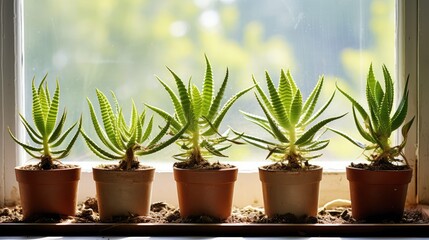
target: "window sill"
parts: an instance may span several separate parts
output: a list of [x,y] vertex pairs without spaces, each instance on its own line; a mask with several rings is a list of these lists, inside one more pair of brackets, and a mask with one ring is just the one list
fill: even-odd
[[0,231],[3,236],[20,236],[24,235],[29,236],[253,236],[301,236],[311,237],[311,236],[324,237],[429,237],[429,224],[238,224],[234,223],[216,224],[154,224],[144,223],[134,224],[88,223],[58,224],[14,223],[5,223],[0,225]]

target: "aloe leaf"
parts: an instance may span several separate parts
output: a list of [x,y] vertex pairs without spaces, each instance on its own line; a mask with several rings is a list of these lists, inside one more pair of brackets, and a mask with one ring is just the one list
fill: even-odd
[[165,135],[166,135],[167,132],[170,126],[170,122],[167,122],[167,123],[161,130],[157,135],[156,137],[152,139],[152,141],[147,145],[150,146],[154,145]]
[[[359,122],[356,113],[354,106],[352,109],[353,113],[353,117],[355,122],[356,127],[361,136],[368,141],[374,143],[375,141],[372,136],[372,135],[365,131],[364,129]],[[369,120],[365,120],[368,122],[369,122]]]
[[62,144],[63,141],[67,138],[68,134],[72,131],[75,126],[76,126],[77,122],[76,122],[71,126],[58,137],[59,138],[55,140],[50,146],[52,148],[53,148],[57,147]]
[[12,133],[9,127],[8,129],[9,133],[12,138],[14,141],[25,149],[31,151],[36,151],[38,152],[43,150],[43,147],[41,148],[34,147],[30,145],[24,143],[18,140]]
[[50,101],[50,93],[48,89],[49,89],[48,86],[48,82],[46,81],[47,79],[48,73],[46,73],[41,82],[39,85],[39,89],[43,88],[44,85],[45,94],[46,96],[47,106],[50,106],[51,102]]
[[124,140],[123,135],[124,134],[121,134],[120,128],[119,130],[120,121],[114,114],[113,116],[113,111],[111,117],[113,125],[113,129],[115,138],[119,149],[125,149],[128,147],[124,144],[129,140],[126,138]]
[[[306,121],[305,122],[300,120],[297,125],[298,127],[305,126],[309,125],[311,123],[321,115],[327,108],[331,103],[335,95],[336,91],[334,91],[330,98],[325,104],[325,105],[318,110],[311,118]],[[303,118],[302,120],[304,120]]]
[[[136,127],[132,128],[131,133],[131,137],[130,135],[129,139],[123,139],[123,140],[126,144],[127,142],[126,149],[130,149],[131,148],[136,144],[138,140],[138,137],[137,124]],[[122,132],[121,130],[120,132]]]
[[289,128],[290,126],[290,121],[285,111],[285,108],[282,103],[280,99],[277,91],[268,73],[269,72],[265,72],[266,77],[266,81],[268,88],[270,96],[272,106],[274,110],[274,115],[281,126],[285,128]]
[[82,117],[80,117],[79,122],[79,126],[78,124],[77,130],[75,134],[69,143],[66,147],[65,151],[58,157],[57,158],[57,159],[61,159],[69,155],[70,152],[78,137],[81,129],[82,127]]
[[289,114],[291,124],[294,125],[299,121],[301,115],[302,109],[302,96],[300,90],[298,89],[294,96],[291,106],[290,112],[290,116]]
[[251,113],[242,112],[249,121],[259,126],[265,130],[274,137],[276,136],[274,134],[270,127],[268,120],[263,118],[256,115],[250,114]]
[[366,90],[367,100],[369,101],[368,95],[371,95],[372,100],[373,100],[372,102],[368,102],[368,105],[373,107],[377,110],[381,102],[379,102],[375,101],[377,81],[376,82],[375,76],[373,70],[372,64],[371,62],[367,78]]
[[193,109],[194,120],[197,121],[201,117],[202,107],[202,100],[201,95],[197,87],[198,86],[192,85],[191,96],[192,103]]
[[64,127],[67,116],[67,113],[65,109],[64,108],[63,114],[62,114],[60,119],[56,127],[49,138],[48,143],[51,143],[55,141],[60,137],[63,127]]
[[149,146],[149,148],[144,150],[145,151],[140,151],[136,152],[136,154],[141,155],[147,155],[158,151],[168,146],[180,138],[187,129],[189,127],[189,123],[188,123],[173,136],[164,142],[161,143],[154,146]]
[[59,150],[51,151],[51,154],[56,155],[58,155],[64,153],[66,149],[63,149]]
[[171,122],[171,126],[177,131],[179,131],[181,128],[181,124],[172,116],[166,112],[159,108],[146,104],[145,105],[153,111],[157,113],[160,116],[166,121],[170,121]]
[[[48,91],[47,87],[46,90],[43,86],[44,81],[42,79],[42,81],[39,86],[38,90],[38,94],[41,108],[42,109],[42,113],[45,125],[46,125],[47,115],[49,111],[49,102],[48,98],[46,94],[46,91]],[[46,126],[45,127],[46,129]]]
[[94,154],[99,157],[106,160],[111,160],[120,159],[124,156],[120,156],[112,154],[106,151],[101,148],[94,142],[90,139],[82,129],[81,132],[82,136],[83,136],[85,141],[87,145]]
[[212,103],[213,93],[213,78],[211,66],[209,61],[206,55],[205,54],[206,67],[206,71],[203,83],[202,100],[202,115],[204,116],[208,116],[210,108]]
[[39,96],[35,87],[34,82],[35,81],[33,78],[32,85],[32,114],[34,122],[35,125],[39,132],[42,137],[46,136],[45,131],[45,127],[44,118],[42,110],[42,108]]
[[[122,108],[119,107],[118,109],[117,116],[117,120],[116,118],[117,123],[118,131],[124,139],[128,139],[131,137],[133,129],[132,128],[132,123],[130,123],[130,124],[129,128],[126,122],[123,113]],[[132,116],[129,121],[132,122]]]
[[137,128],[136,130],[137,134],[136,140],[139,144],[140,143],[142,142],[143,134],[143,130],[145,115],[145,109],[142,114],[138,117]]
[[275,115],[275,112],[271,103],[268,98],[265,94],[261,87],[259,85],[256,81],[254,77],[255,76],[252,76],[253,84],[254,82],[257,91],[265,106],[266,107],[270,114]]
[[175,80],[177,88],[178,88],[180,100],[181,102],[182,108],[184,112],[187,119],[189,119],[191,116],[191,101],[189,98],[186,87],[183,82],[171,69],[167,67],[167,68],[173,76]]
[[288,80],[290,83],[292,91],[292,93],[296,92],[298,88],[290,72],[290,70],[288,70],[286,74],[286,76]]
[[[139,142],[139,143],[143,143],[145,141],[149,138],[151,131],[152,133],[153,123],[153,115],[149,121],[148,126],[147,124],[146,129],[142,137]],[[169,120],[168,122],[170,122]]]
[[104,128],[107,136],[110,141],[116,148],[121,149],[121,147],[117,141],[117,136],[115,130],[115,126],[116,122],[113,118],[114,114],[111,106],[107,98],[102,92],[97,89],[96,91],[100,107],[101,114],[103,125],[104,123]]
[[20,114],[19,114],[21,122],[22,122],[26,129],[29,134],[31,134],[30,137],[32,136],[36,139],[39,141],[37,142],[34,143],[43,144],[40,141],[42,141],[42,137],[34,128],[30,126],[26,119]]
[[352,97],[345,92],[340,88],[339,89],[338,84],[336,87],[352,104],[359,112],[363,119],[369,119],[369,118],[368,114],[360,104]]
[[392,131],[393,131],[400,127],[400,126],[403,122],[405,119],[407,113],[408,107],[408,88],[409,76],[408,76],[406,81],[402,98],[400,103],[398,107],[391,120],[391,125]]
[[227,157],[227,156],[223,154],[219,151],[214,148],[210,143],[206,143],[204,146],[205,149],[213,155],[215,156],[222,157]]
[[34,136],[33,132],[31,132],[35,130],[31,129],[31,126],[24,124],[23,124],[30,138],[33,142],[37,144],[41,144],[41,145],[43,144],[42,140],[35,135]]
[[258,96],[255,93],[256,98],[258,102],[265,114],[270,125],[271,129],[274,134],[275,137],[280,141],[286,143],[290,142],[289,141],[285,135],[282,132],[275,122],[266,108],[262,103]]
[[32,152],[31,150],[24,148],[23,148],[27,154],[28,154],[32,157],[36,159],[41,159],[41,155],[40,152],[36,152],[40,154],[38,156],[37,154]]
[[240,111],[246,118],[257,121],[263,124],[268,125],[268,120],[260,116],[253,114],[243,111],[240,110]]
[[[94,107],[88,97],[87,99],[88,105],[91,117],[91,120],[95,130],[98,136],[103,143],[105,145],[111,150],[117,153],[119,151],[117,146],[113,144],[112,140],[107,136],[105,136],[104,132],[107,134],[107,129],[106,131],[103,132],[101,128],[101,126],[98,120],[95,112]],[[101,110],[101,105],[103,104],[99,99],[100,108]],[[106,121],[110,121],[110,118],[106,117]],[[109,127],[112,129],[113,129],[113,127]]]
[[220,103],[223,98],[228,81],[229,72],[228,68],[227,68],[225,76],[221,86],[213,101],[208,114],[206,117],[211,121],[213,121],[214,118],[219,109],[220,105]]
[[374,127],[370,121],[368,121],[367,125],[366,123],[368,130],[369,134],[371,135],[373,140],[374,140],[374,144],[376,144],[378,146],[383,148],[384,146],[382,142],[380,140],[380,134],[379,134],[375,131]]
[[249,119],[249,121],[257,125],[258,126],[259,126],[267,132],[272,136],[275,138],[276,138],[276,137],[274,133],[271,129],[271,127],[269,123],[267,121],[267,124],[262,123],[252,119]]
[[301,136],[294,144],[296,145],[300,145],[305,143],[312,139],[319,129],[320,129],[330,122],[331,122],[340,118],[341,118],[347,114],[344,114],[339,116],[326,119],[316,124],[308,130],[303,134]]
[[386,66],[383,63],[382,69],[383,67],[383,71],[385,83],[385,87],[386,105],[386,109],[388,113],[388,115],[390,115],[393,105],[394,94],[394,90],[393,81],[389,72]]
[[[414,117],[402,127],[402,131],[400,132],[402,132],[403,140],[401,144],[399,146],[400,151],[403,151],[401,150],[405,147],[407,140],[407,136],[410,129],[413,123],[415,117]],[[405,160],[407,163],[408,165],[407,159],[406,161],[406,157]]]
[[402,128],[401,132],[403,137],[406,138],[409,131],[412,125],[415,118],[414,116],[410,121],[405,124],[404,125]]
[[[313,113],[319,97],[324,81],[324,77],[321,77],[312,91],[310,95],[305,102],[305,103],[302,109],[303,114],[302,115],[297,125],[297,126],[306,125],[302,123],[304,123],[310,118]],[[308,122],[311,123],[311,121]]]
[[214,129],[212,128],[208,129],[207,131],[203,133],[204,136],[208,136],[214,134],[215,132],[214,130],[218,131],[217,130],[219,127],[221,123],[227,112],[230,108],[235,102],[238,99],[243,95],[249,91],[253,88],[253,86],[241,91],[229,99],[225,104],[217,115],[213,122]]
[[301,152],[313,152],[321,150],[325,148],[329,145],[330,141],[331,140],[325,140],[321,141],[317,141],[308,146],[301,148],[300,149]]
[[181,153],[179,154],[173,155],[173,158],[179,161],[184,161],[188,160],[188,153]]
[[350,134],[347,134],[338,130],[331,128],[327,128],[331,131],[334,132],[343,137],[358,147],[362,149],[366,149],[367,145],[364,144],[356,140],[352,139],[349,135]]
[[[284,152],[284,150],[282,150],[276,147],[270,148],[272,147],[268,147],[269,152],[265,159],[269,159],[270,158],[274,161],[283,162],[285,161]],[[280,154],[281,154],[281,156],[277,155]]]
[[388,136],[389,136],[392,131],[391,130],[390,114],[389,103],[390,105],[389,100],[388,94],[387,91],[380,106],[379,115],[378,113],[379,119],[379,128],[383,134],[383,135]]
[[366,98],[368,103],[369,111],[371,115],[371,119],[376,130],[377,129],[378,129],[380,122],[380,120],[378,116],[379,111],[379,105],[381,104],[377,103],[377,102],[371,89],[369,84],[367,84],[366,94]]
[[186,117],[181,104],[177,96],[169,86],[159,78],[157,76],[158,81],[162,84],[164,88],[168,93],[172,102],[176,113],[180,122],[180,123],[184,124],[187,122]]
[[255,136],[247,135],[249,134],[239,133],[238,131],[231,129],[233,132],[235,134],[242,138],[255,141],[265,144],[275,146],[273,145],[277,145],[275,143],[265,140]]
[[270,150],[270,147],[268,145],[260,143],[260,142],[253,141],[249,139],[245,138],[244,137],[244,141],[245,141],[250,144],[259,148],[267,150]]
[[109,139],[103,132],[101,128],[101,126],[97,118],[93,105],[89,99],[88,97],[87,100],[90,112],[91,120],[97,135],[104,145],[117,154],[121,154],[121,152]]
[[221,147],[215,148],[216,151],[220,152],[224,151],[228,149],[233,145],[231,144]]
[[374,93],[374,96],[376,100],[378,106],[380,106],[385,95],[385,94],[382,88],[380,83],[377,80]]
[[118,113],[122,111],[118,100],[114,92],[112,91],[110,91],[112,98],[115,108],[116,113]]
[[[49,135],[51,134],[54,129],[57,118],[59,103],[60,89],[58,81],[56,83],[56,88],[51,104],[50,104],[46,122],[46,134]],[[47,97],[48,99],[50,98],[48,97]]]
[[130,128],[129,128],[130,130],[136,128],[137,128],[138,121],[140,116],[139,117],[138,112],[135,104],[133,100],[132,101],[131,115],[130,124]]
[[283,68],[281,71],[280,78],[279,82],[278,89],[279,96],[282,102],[286,112],[288,112],[290,111],[290,107],[292,100],[293,96],[292,87],[284,72]]

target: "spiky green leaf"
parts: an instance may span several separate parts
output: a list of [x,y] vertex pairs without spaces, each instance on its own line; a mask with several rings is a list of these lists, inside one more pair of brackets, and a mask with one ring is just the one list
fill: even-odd
[[294,125],[299,121],[301,115],[302,109],[302,96],[300,90],[298,89],[296,93],[295,92],[294,97],[291,105],[289,117],[290,118],[290,122],[293,126]]
[[211,121],[213,121],[215,116],[219,109],[222,98],[223,99],[225,91],[228,81],[229,72],[228,68],[227,68],[225,76],[221,86],[212,103],[208,114],[206,117]]
[[[55,127],[55,125],[57,118],[59,103],[60,89],[58,81],[57,81],[56,85],[56,89],[51,103],[50,104],[47,116],[46,125],[46,134],[49,135],[51,134]],[[50,98],[48,97],[47,97],[48,99]]]
[[203,83],[202,100],[202,115],[204,116],[208,116],[211,104],[212,104],[213,92],[213,78],[211,66],[209,61],[206,55],[205,54],[206,67],[206,71]]
[[265,72],[266,77],[266,81],[268,88],[270,96],[271,102],[271,104],[274,110],[274,114],[273,114],[280,125],[285,128],[289,128],[290,124],[290,116],[288,116],[278,94],[278,93],[268,73],[269,72]]
[[34,123],[40,134],[40,135],[45,136],[45,125],[40,98],[35,86],[35,81],[33,78],[32,85],[32,114]]
[[338,119],[341,118],[347,114],[345,114],[335,117],[329,118],[319,122],[309,129],[303,134],[301,136],[294,144],[297,145],[303,144],[311,140],[318,131],[328,123]]
[[258,95],[255,94],[257,100],[264,113],[265,114],[270,125],[271,129],[275,136],[280,142],[287,143],[289,142],[289,139],[283,134],[281,130],[277,125],[277,124],[261,101],[258,96]]

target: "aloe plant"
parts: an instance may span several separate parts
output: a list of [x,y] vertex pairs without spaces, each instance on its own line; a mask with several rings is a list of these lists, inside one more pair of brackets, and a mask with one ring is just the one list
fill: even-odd
[[[34,126],[31,126],[21,113],[20,115],[20,119],[29,137],[33,144],[27,144],[17,139],[9,128],[9,133],[13,140],[25,150],[32,157],[40,160],[38,166],[42,169],[47,170],[56,168],[55,162],[68,156],[78,136],[82,121],[81,119],[70,126],[67,130],[63,131],[66,122],[67,114],[65,108],[59,121],[57,123],[58,118],[60,95],[60,86],[58,80],[56,82],[56,87],[52,99],[46,80],[48,75],[46,74],[36,89],[34,77],[32,81],[32,117]],[[63,144],[68,135],[70,134],[78,123],[78,129],[74,135],[67,144]]]
[[153,115],[145,126],[146,114],[146,110],[139,114],[135,105],[134,101],[132,101],[131,115],[128,125],[123,114],[122,108],[119,104],[115,95],[112,91],[112,97],[115,105],[111,104],[105,94],[97,89],[96,91],[103,125],[101,125],[98,119],[93,105],[89,98],[87,100],[93,125],[96,133],[99,139],[105,148],[101,147],[85,133],[84,129],[81,130],[82,135],[91,151],[97,156],[106,160],[120,160],[117,168],[121,170],[129,170],[138,168],[139,164],[137,156],[147,155],[158,151],[166,147],[175,141],[183,133],[187,126],[186,125],[181,129],[176,132],[178,133],[165,141],[161,142],[163,136],[169,134],[168,130],[170,127],[170,122],[169,120],[154,138],[149,139],[153,128]]
[[260,116],[242,111],[246,119],[257,125],[270,134],[277,141],[266,140],[259,137],[246,134],[233,130],[235,134],[239,135],[247,142],[255,146],[269,151],[267,158],[269,158],[287,169],[299,169],[308,166],[308,161],[321,156],[323,154],[315,154],[314,152],[321,150],[328,146],[330,140],[320,140],[320,136],[324,133],[315,136],[324,126],[330,122],[340,118],[345,115],[330,118],[317,122],[316,119],[327,109],[335,95],[335,90],[327,102],[316,112],[314,112],[324,81],[324,77],[320,78],[306,101],[304,101],[300,90],[288,70],[286,74],[282,69],[278,87],[276,88],[267,71],[265,73],[269,96],[265,93],[253,76],[253,78],[256,88],[255,96],[259,105],[262,109],[265,116]]
[[[372,65],[372,63],[369,68],[366,85],[366,100],[369,108],[365,110],[362,105],[337,85],[337,89],[352,103],[353,116],[356,127],[361,136],[370,143],[366,144],[353,139],[347,134],[335,129],[330,129],[342,136],[358,147],[366,151],[371,151],[373,152],[365,157],[373,164],[378,165],[387,164],[402,160],[397,158],[401,156],[408,167],[409,165],[403,152],[407,139],[407,135],[414,121],[414,117],[402,126],[401,132],[404,140],[398,145],[392,146],[391,134],[402,125],[406,119],[408,106],[408,78],[407,78],[403,94],[397,109],[393,112],[394,87],[392,78],[385,64],[382,67],[384,79],[384,90],[380,82],[375,78]],[[356,109],[359,114],[363,122],[360,121],[356,113]]]
[[207,158],[214,156],[221,157],[226,157],[222,152],[230,147],[234,143],[239,143],[232,139],[228,139],[229,130],[222,134],[219,133],[219,127],[227,112],[238,98],[250,90],[251,87],[239,92],[232,97],[220,108],[223,97],[227,86],[229,73],[227,68],[223,83],[214,97],[214,84],[211,65],[206,55],[205,56],[206,68],[202,91],[197,86],[190,81],[187,87],[178,75],[167,67],[174,79],[178,90],[178,95],[163,81],[159,78],[157,78],[168,93],[174,107],[175,112],[172,116],[163,110],[151,105],[146,105],[151,109],[156,112],[166,120],[171,122],[170,130],[174,133],[178,133],[185,125],[189,125],[183,135],[178,139],[177,143],[182,151],[182,153],[173,156],[176,160],[185,161],[192,166],[208,162]]

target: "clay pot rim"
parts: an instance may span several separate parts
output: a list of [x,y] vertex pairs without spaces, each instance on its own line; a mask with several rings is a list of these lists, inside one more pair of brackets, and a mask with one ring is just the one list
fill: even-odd
[[47,170],[39,169],[41,170],[26,169],[22,169],[22,167],[28,166],[26,165],[22,165],[20,166],[16,166],[14,169],[18,171],[36,172],[44,172],[61,171],[65,171],[76,170],[81,169],[81,166],[76,165],[75,167],[66,168],[52,169]]
[[261,171],[270,172],[281,172],[293,174],[297,173],[296,174],[304,172],[318,171],[322,170],[323,172],[323,167],[321,166],[315,165],[311,165],[317,168],[311,169],[306,169],[301,171],[297,171],[281,170],[269,170],[262,168],[268,165],[263,165],[265,166],[260,166],[257,168]]
[[365,169],[349,166],[347,166],[346,169],[349,169],[355,171],[364,171],[377,173],[378,172],[406,172],[410,171],[412,172],[413,170],[410,166],[408,169],[396,170],[373,170]]
[[183,168],[173,167],[173,170],[178,171],[186,171],[203,172],[222,172],[227,171],[238,170],[238,167],[234,166],[229,168],[213,169],[198,169],[200,168],[192,169],[187,169]]
[[136,169],[125,171],[127,170],[110,169],[103,168],[98,166],[92,167],[93,170],[102,171],[119,172],[137,172],[148,171],[155,170],[155,167],[150,166],[146,166],[146,168],[142,169]]

